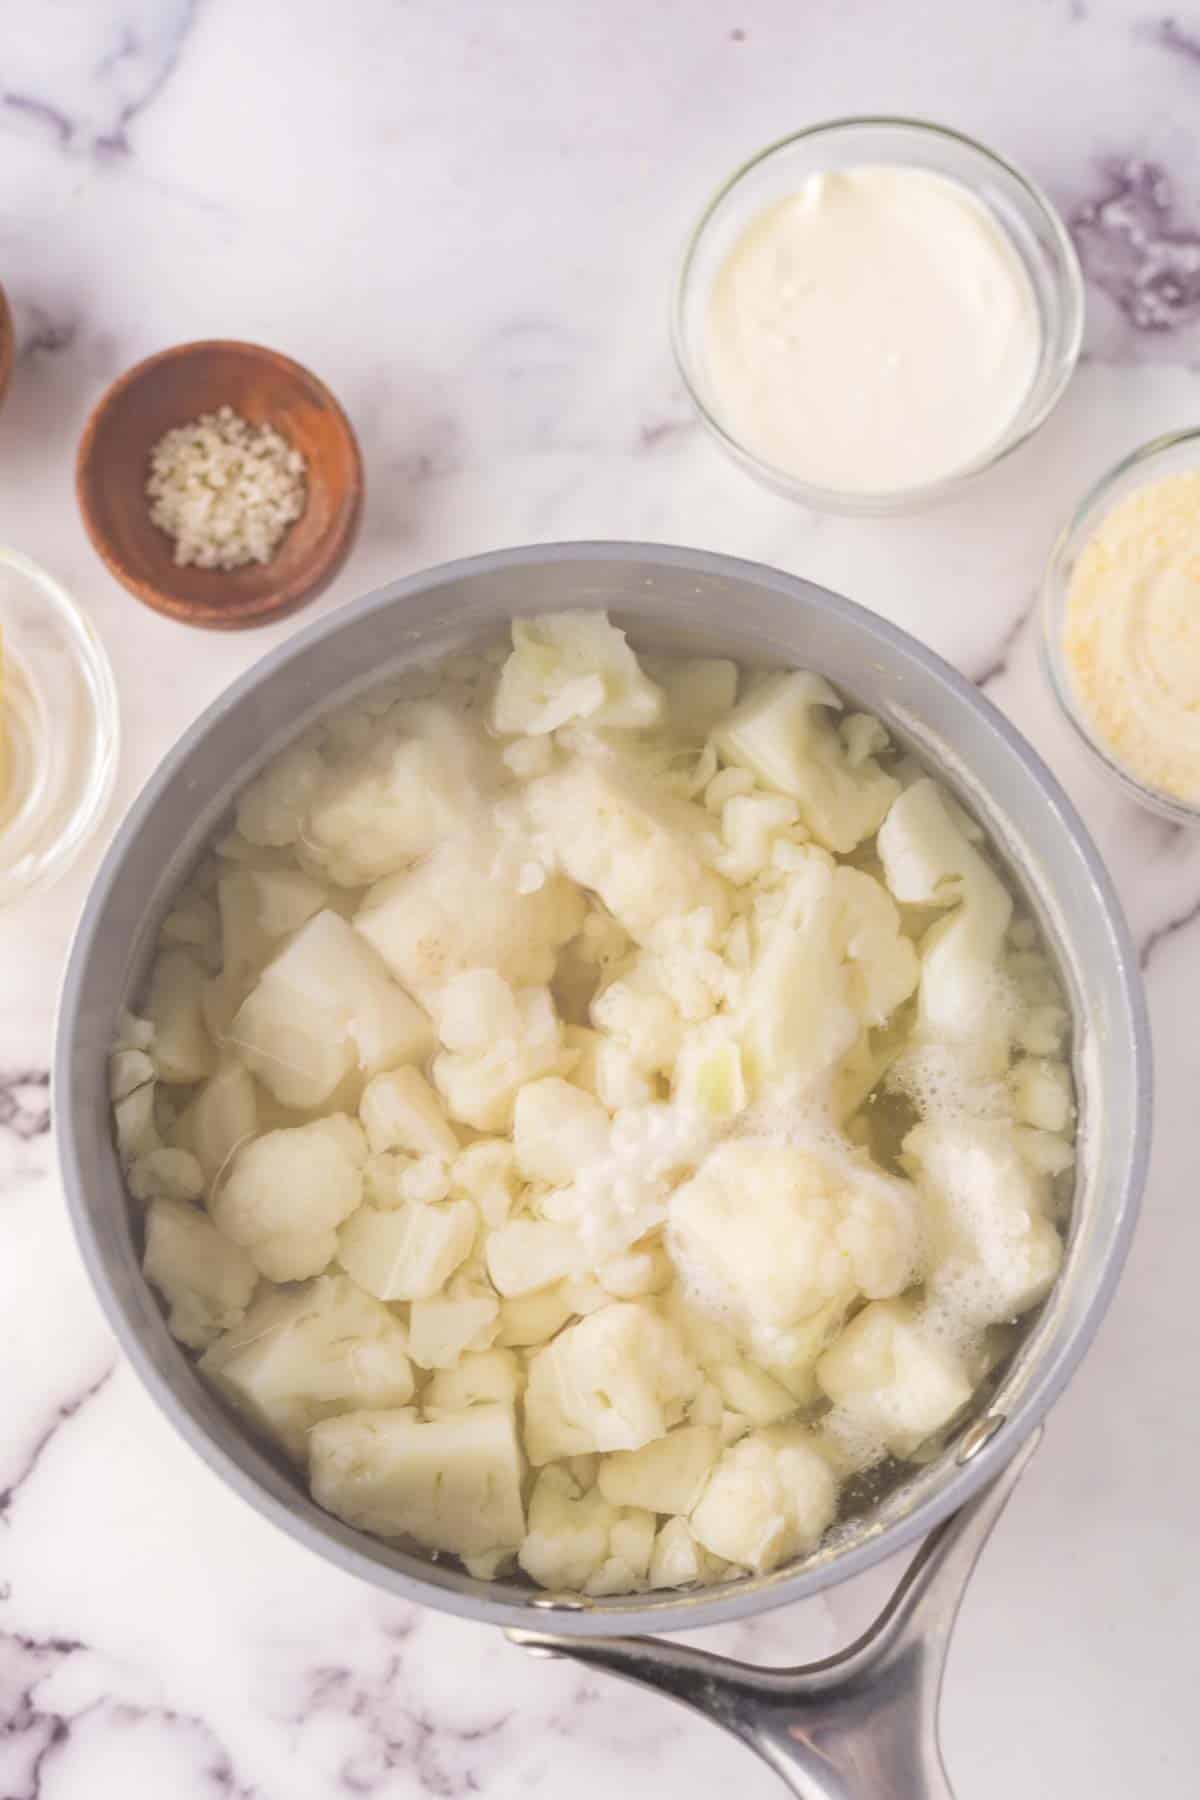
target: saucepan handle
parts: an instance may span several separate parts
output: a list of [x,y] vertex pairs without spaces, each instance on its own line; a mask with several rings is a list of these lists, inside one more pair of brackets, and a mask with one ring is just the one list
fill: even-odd
[[787,1669],[762,1669],[656,1638],[579,1638],[512,1629],[509,1639],[535,1654],[563,1656],[655,1689],[731,1731],[769,1763],[800,1800],[954,1800],[938,1744],[938,1705],[946,1656],[962,1596],[980,1552],[1036,1448],[1040,1431],[1024,1444],[996,1480],[924,1541],[887,1606],[865,1634],[843,1651],[815,1664]]

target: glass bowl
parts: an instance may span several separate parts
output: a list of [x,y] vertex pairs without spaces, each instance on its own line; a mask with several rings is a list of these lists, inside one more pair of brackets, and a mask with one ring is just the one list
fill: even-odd
[[119,720],[116,690],[108,658],[94,630],[63,587],[25,556],[0,546],[0,906],[59,877],[101,822],[113,791],[119,750]]
[[1191,803],[1148,784],[1124,765],[1096,730],[1076,694],[1065,654],[1065,634],[1070,586],[1080,554],[1106,515],[1130,493],[1159,478],[1200,471],[1200,432],[1199,428],[1160,436],[1128,454],[1088,491],[1053,547],[1043,580],[1041,608],[1041,644],[1043,668],[1063,715],[1092,754],[1126,794],[1154,812],[1180,825],[1200,825],[1200,800]]
[[[842,512],[879,513],[914,508],[949,493],[1017,448],[1041,425],[1065,389],[1078,357],[1084,321],[1084,290],[1078,260],[1068,234],[1050,200],[1012,165],[965,135],[935,124],[902,117],[845,118],[807,128],[766,148],[736,171],[709,202],[686,247],[676,287],[672,317],[673,346],[683,380],[703,421],[733,458],[764,485],[817,509]],[[716,276],[749,222],[770,205],[796,192],[811,175],[863,165],[911,166],[947,177],[965,187],[995,218],[1027,271],[1038,311],[1041,347],[1032,383],[1004,433],[978,457],[937,480],[901,490],[858,492],[817,486],[763,460],[725,423],[721,404],[705,371],[704,338],[709,299]]]

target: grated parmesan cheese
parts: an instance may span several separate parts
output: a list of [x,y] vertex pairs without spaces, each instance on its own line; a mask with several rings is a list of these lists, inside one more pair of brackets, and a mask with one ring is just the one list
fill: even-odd
[[1200,801],[1200,473],[1188,472],[1153,481],[1125,496],[1100,523],[1077,560],[1068,595],[1064,653],[1079,703],[1098,738],[1137,780],[1191,804]]
[[267,563],[289,527],[303,512],[306,499],[305,458],[270,425],[254,426],[227,406],[166,432],[152,449],[146,490],[152,522],[174,540],[174,563],[227,571],[253,562]]

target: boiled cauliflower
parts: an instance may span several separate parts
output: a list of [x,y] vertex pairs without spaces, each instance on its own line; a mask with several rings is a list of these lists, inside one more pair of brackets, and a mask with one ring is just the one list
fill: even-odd
[[337,1227],[360,1206],[366,1145],[360,1126],[342,1113],[303,1126],[269,1132],[242,1146],[235,1155],[226,1180],[211,1195],[208,1207],[215,1226],[228,1238],[246,1250],[262,1274],[277,1282],[297,1281],[323,1272],[338,1251]]
[[108,1069],[115,1139],[149,1283],[203,1376],[349,1528],[460,1561],[469,1576],[604,1596],[732,1581],[813,1553],[836,1515],[840,1484],[883,1458],[934,1454],[1058,1273],[1076,1124],[1068,1004],[1032,917],[1018,911],[978,823],[815,672],[745,670],[721,657],[640,656],[604,613],[569,610],[514,622],[511,641],[406,671],[331,711],[263,766],[238,799],[235,824],[194,865],[163,917],[140,1015],[122,1014]]
[[681,1416],[698,1383],[698,1372],[670,1325],[646,1302],[612,1302],[576,1324],[531,1358],[525,1400],[525,1432],[528,1455],[535,1466],[583,1453],[637,1448],[664,1434]]
[[584,900],[572,883],[555,874],[528,892],[520,888],[520,870],[504,867],[499,843],[479,833],[441,842],[423,862],[372,887],[354,920],[358,931],[380,955],[398,981],[419,996],[438,990],[462,971],[487,967],[515,986],[545,983],[553,973],[556,950],[574,935],[584,920]]
[[604,613],[567,612],[514,621],[512,628],[513,651],[502,668],[493,705],[492,722],[497,733],[547,734],[573,719],[585,718],[595,725],[637,730],[657,724],[663,710],[663,694],[642,672],[624,633],[612,625]]
[[954,1045],[961,1056],[987,1073],[1002,1072],[1007,1063],[1015,1013],[1013,992],[1001,966],[1001,955],[1013,905],[1008,891],[968,837],[936,785],[927,778],[915,782],[897,800],[878,834],[878,851],[892,895],[904,904],[956,909],[930,929],[922,940],[917,1033],[923,1039]]
[[843,702],[825,680],[816,674],[800,672],[773,676],[758,686],[715,731],[715,743],[725,761],[747,769],[766,787],[795,799],[805,826],[819,842],[841,855],[849,852],[878,829],[899,789],[896,780],[881,769],[873,756],[850,757],[834,723]]
[[767,1362],[794,1360],[793,1332],[827,1307],[846,1304],[855,1294],[878,1296],[901,1292],[917,1270],[918,1224],[915,1202],[907,1185],[815,1149],[742,1137],[717,1145],[694,1177],[676,1189],[670,1200],[667,1244],[682,1283],[698,1304],[731,1321],[742,1343]]
[[210,1345],[198,1366],[233,1405],[294,1459],[303,1462],[308,1452],[310,1428],[319,1420],[357,1407],[402,1407],[412,1396],[414,1384],[403,1327],[387,1308],[365,1294],[345,1276],[330,1275],[294,1288],[261,1291],[240,1322]]
[[723,1453],[690,1516],[691,1531],[698,1543],[715,1556],[762,1574],[814,1548],[835,1515],[837,1484],[833,1471],[807,1428],[795,1425],[772,1427],[745,1438]]
[[611,914],[638,944],[652,944],[661,919],[705,908],[723,922],[730,908],[723,883],[708,865],[705,854],[709,823],[702,810],[657,789],[640,771],[616,756],[592,759],[574,755],[558,771],[528,785],[526,799],[534,823],[571,879],[600,897]]
[[526,1536],[521,1491],[522,1464],[512,1409],[495,1404],[481,1405],[436,1420],[420,1421],[411,1409],[352,1411],[315,1425],[310,1434],[309,1463],[313,1494],[318,1503],[356,1528],[389,1538],[412,1539],[428,1548],[475,1556],[494,1551],[514,1551]]
[[800,855],[782,892],[761,907],[757,933],[759,942],[740,1010],[743,1037],[752,1077],[759,1086],[783,1083],[802,1089],[826,1074],[853,1049],[864,1031],[882,1026],[917,987],[918,962],[910,942],[900,934],[900,920],[893,900],[874,878],[854,868],[835,865],[827,855],[814,849]]
[[564,1591],[581,1591],[594,1595],[626,1593],[647,1585],[655,1535],[655,1522],[652,1512],[612,1506],[596,1487],[585,1490],[567,1468],[549,1468],[539,1473],[530,1499],[529,1530],[518,1555],[520,1566],[541,1586]]

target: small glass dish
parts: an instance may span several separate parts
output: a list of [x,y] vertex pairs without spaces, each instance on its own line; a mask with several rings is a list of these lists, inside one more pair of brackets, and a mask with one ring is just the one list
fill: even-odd
[[1051,689],[1066,720],[1093,755],[1127,795],[1159,815],[1184,826],[1200,826],[1200,801],[1192,803],[1147,784],[1122,763],[1095,729],[1076,694],[1064,650],[1071,583],[1079,557],[1104,518],[1132,492],[1159,479],[1173,475],[1200,472],[1200,432],[1199,428],[1159,436],[1128,454],[1087,492],[1053,547],[1043,579],[1041,605],[1041,660]]
[[[1024,443],[1049,415],[1071,377],[1081,345],[1084,316],[1084,288],[1078,260],[1068,234],[1053,205],[1031,181],[1003,159],[962,133],[921,120],[879,116],[841,119],[813,126],[767,147],[736,171],[710,201],[685,247],[672,310],[673,348],[684,383],[703,421],[735,461],[767,487],[819,510],[853,513],[883,513],[915,508],[952,492]],[[995,218],[1026,270],[1036,302],[1040,329],[1040,352],[1031,385],[1005,431],[984,453],[938,480],[901,490],[859,492],[819,487],[763,460],[729,429],[705,369],[704,341],[710,293],[717,274],[750,221],[769,206],[798,191],[810,176],[865,165],[909,166],[958,181]]]
[[0,546],[0,906],[61,876],[100,823],[113,793],[119,750],[119,717],[116,690],[108,658],[93,629],[64,588],[25,556]]

